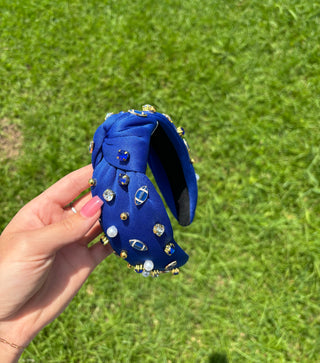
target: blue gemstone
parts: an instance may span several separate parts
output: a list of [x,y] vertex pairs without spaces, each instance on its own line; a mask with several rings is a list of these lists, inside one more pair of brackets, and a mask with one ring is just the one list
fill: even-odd
[[137,206],[142,204],[147,200],[148,196],[148,190],[147,186],[142,186],[136,191],[135,196],[135,203]]
[[127,174],[119,174],[118,179],[119,184],[123,186],[125,186],[129,184],[130,178]]
[[175,245],[172,243],[170,243],[166,245],[164,250],[167,255],[171,256],[175,251]]
[[129,159],[130,154],[127,151],[123,150],[119,150],[118,153],[117,159],[122,162],[127,162]]
[[147,248],[146,244],[139,240],[135,239],[131,239],[130,241],[129,239],[129,245],[130,243],[131,247],[139,251],[146,251],[148,250],[148,246]]
[[135,272],[140,273],[144,272],[143,271],[143,267],[141,266],[136,266],[135,268]]

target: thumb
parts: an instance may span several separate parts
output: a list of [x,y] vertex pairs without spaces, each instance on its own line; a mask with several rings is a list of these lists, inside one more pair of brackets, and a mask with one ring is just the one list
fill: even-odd
[[41,252],[50,254],[55,252],[66,245],[70,244],[79,240],[85,236],[87,232],[91,229],[99,217],[103,203],[103,201],[96,195],[83,206],[79,213],[74,214],[64,219],[57,223],[51,224],[36,232],[36,236],[34,238],[34,244],[38,244],[39,249]]

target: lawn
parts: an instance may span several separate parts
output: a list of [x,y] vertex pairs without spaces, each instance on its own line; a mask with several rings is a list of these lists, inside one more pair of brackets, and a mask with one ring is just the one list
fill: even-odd
[[14,214],[27,202],[64,175],[90,162],[88,146],[94,132],[107,112],[118,112],[150,103],[159,111],[170,115],[176,125],[184,127],[199,176],[199,197],[196,218],[191,226],[183,228],[171,217],[177,241],[191,257],[178,276],[165,275],[155,279],[143,277],[126,268],[126,263],[111,255],[97,268],[64,313],[36,337],[22,356],[21,362],[116,362],[196,362],[219,363],[244,362],[318,362],[320,358],[320,202],[320,60],[320,3],[305,0],[263,1],[190,0],[134,1],[121,0],[99,1],[0,0],[0,192],[0,228],[4,228]]

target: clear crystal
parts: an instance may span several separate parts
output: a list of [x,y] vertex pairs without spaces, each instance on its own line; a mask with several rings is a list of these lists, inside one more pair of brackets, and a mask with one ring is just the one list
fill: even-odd
[[106,189],[103,194],[103,198],[108,202],[112,201],[115,195],[115,193],[110,189]]
[[154,224],[153,231],[156,235],[160,237],[164,233],[165,229],[164,225],[160,224],[156,224],[155,226]]

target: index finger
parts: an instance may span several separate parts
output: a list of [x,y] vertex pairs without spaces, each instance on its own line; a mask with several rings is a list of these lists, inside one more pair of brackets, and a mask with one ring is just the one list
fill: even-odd
[[93,171],[92,165],[90,164],[70,173],[65,176],[43,192],[43,195],[51,201],[63,207],[74,200],[79,194],[89,187],[88,182],[92,175]]

